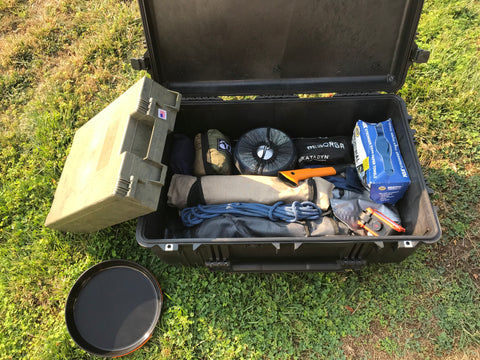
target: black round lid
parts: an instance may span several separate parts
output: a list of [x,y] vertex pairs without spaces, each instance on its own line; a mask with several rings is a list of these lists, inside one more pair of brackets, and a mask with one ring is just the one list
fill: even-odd
[[147,269],[133,262],[122,260],[109,260],[96,265],[84,272],[73,286],[68,297],[65,310],[66,325],[73,340],[84,350],[98,356],[120,356],[125,355],[141,347],[150,337],[160,316],[163,295],[156,279]]

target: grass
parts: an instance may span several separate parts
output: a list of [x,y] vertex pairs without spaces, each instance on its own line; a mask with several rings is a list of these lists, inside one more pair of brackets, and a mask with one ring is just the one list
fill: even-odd
[[480,222],[480,177],[478,166],[480,159],[480,138],[478,122],[480,111],[480,3],[472,0],[434,0],[426,2],[419,27],[418,45],[431,51],[430,62],[410,68],[406,83],[399,93],[407,102],[417,134],[419,158],[431,188],[435,190],[432,201],[438,207],[444,235],[437,244],[423,247],[401,264],[371,265],[359,273],[251,274],[212,273],[200,268],[181,268],[164,265],[149,251],[138,246],[135,240],[135,220],[89,235],[62,234],[43,227],[74,133],[78,128],[143,75],[131,69],[128,60],[142,53],[142,30],[136,1],[39,0],[35,1],[0,0],[0,307],[0,359],[88,359],[92,357],[74,345],[65,327],[63,309],[68,292],[78,276],[87,268],[103,260],[117,258],[134,260],[150,269],[157,277],[165,293],[165,302],[161,319],[150,342],[127,358],[136,359],[432,359],[480,359],[480,254],[479,250]]

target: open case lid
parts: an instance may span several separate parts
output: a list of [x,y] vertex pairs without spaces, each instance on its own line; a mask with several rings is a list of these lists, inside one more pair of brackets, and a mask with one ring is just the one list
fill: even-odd
[[409,65],[413,62],[427,62],[428,52],[418,49],[414,41],[423,1],[407,0],[296,0],[277,0],[273,1],[257,0],[244,1],[234,0],[139,0],[148,52],[143,59],[131,59],[135,69],[147,69],[155,81],[188,97],[236,94],[253,94],[257,95],[326,92],[346,93],[376,91],[396,92],[403,85]]

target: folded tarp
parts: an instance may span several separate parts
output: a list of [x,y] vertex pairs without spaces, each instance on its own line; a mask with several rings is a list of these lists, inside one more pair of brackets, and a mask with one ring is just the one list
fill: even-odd
[[307,237],[346,234],[349,230],[344,224],[337,222],[330,217],[322,217],[318,220],[314,220],[291,223],[282,221],[272,221],[264,218],[245,216],[236,216],[228,214],[224,214],[214,218],[205,220],[204,222],[192,228],[185,228],[170,235],[175,237],[186,238],[246,238],[269,237]]

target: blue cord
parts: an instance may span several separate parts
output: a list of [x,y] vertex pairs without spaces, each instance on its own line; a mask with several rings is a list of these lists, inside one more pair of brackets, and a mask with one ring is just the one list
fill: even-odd
[[283,202],[278,202],[271,206],[257,203],[232,203],[216,205],[200,205],[183,209],[180,214],[181,219],[185,226],[190,227],[197,225],[207,219],[226,214],[267,218],[273,221],[281,220],[289,222],[293,222],[301,220],[314,220],[319,218],[321,214],[321,209],[314,203],[307,201],[301,202],[296,201],[289,205],[283,205]]

